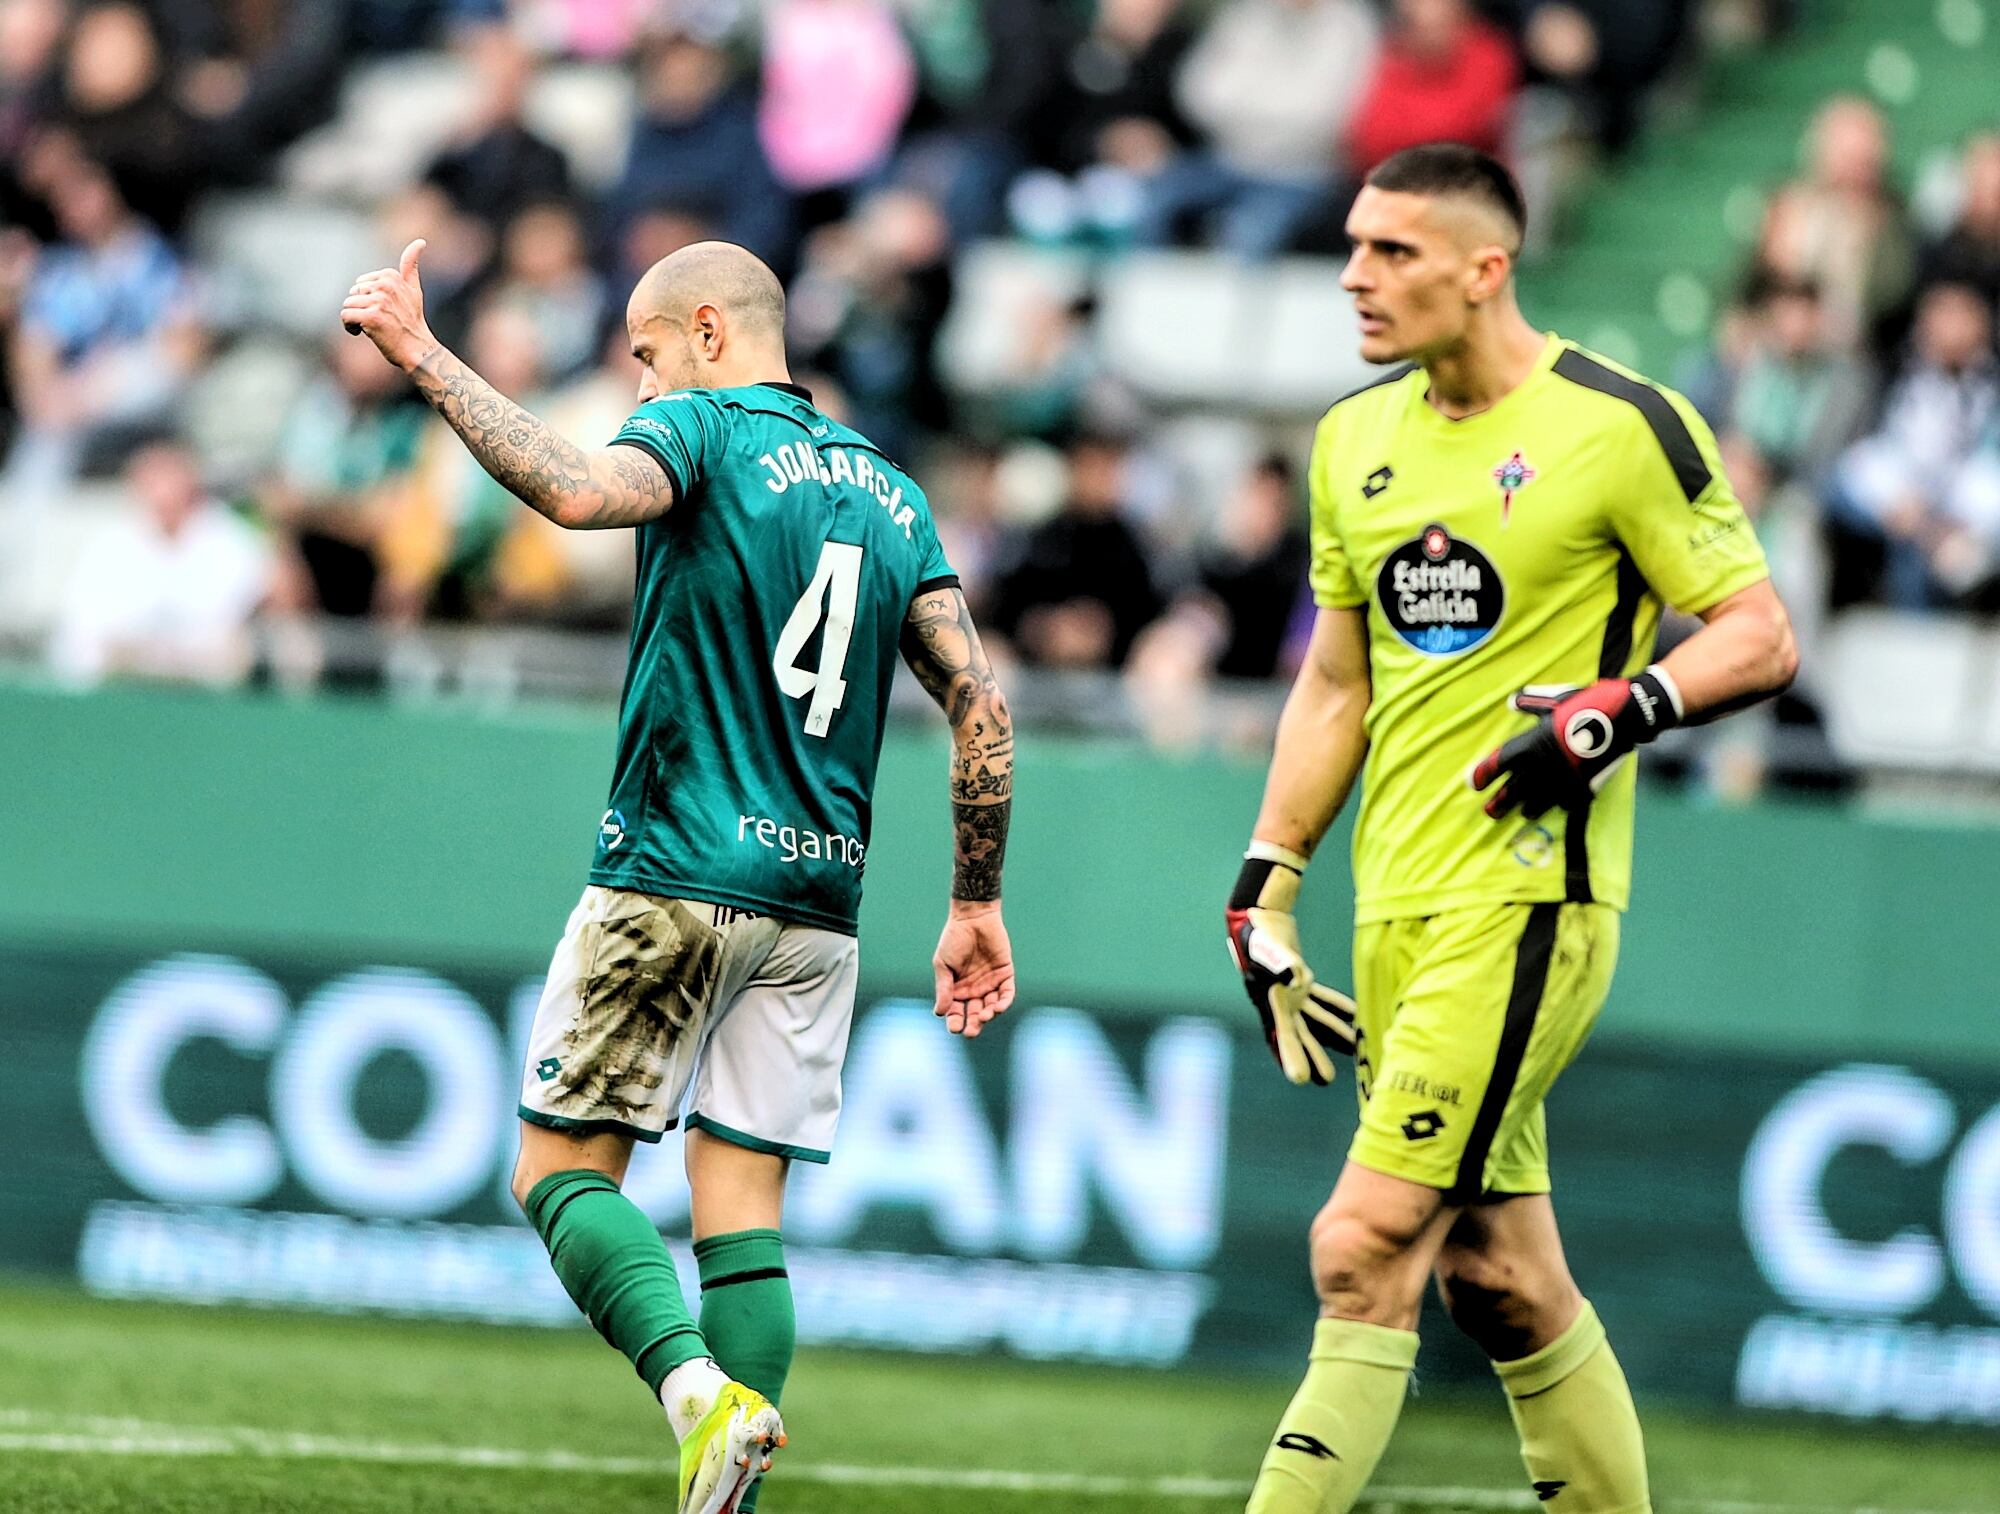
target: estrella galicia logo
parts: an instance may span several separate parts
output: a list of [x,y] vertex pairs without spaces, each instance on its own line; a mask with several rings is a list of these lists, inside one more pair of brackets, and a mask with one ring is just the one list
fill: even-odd
[[1443,525],[1434,523],[1387,555],[1378,574],[1377,593],[1386,621],[1405,643],[1427,655],[1448,656],[1466,652],[1487,639],[1500,621],[1504,606],[1504,587],[1490,559],[1472,543],[1452,537]]
[[615,809],[607,809],[600,821],[598,847],[606,852],[615,851],[625,839],[625,822],[621,812]]

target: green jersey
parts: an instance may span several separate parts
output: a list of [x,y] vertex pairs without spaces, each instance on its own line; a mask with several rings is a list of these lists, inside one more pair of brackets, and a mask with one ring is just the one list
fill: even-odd
[[615,774],[589,881],[605,886],[700,900],[854,934],[870,827],[872,795],[902,628],[917,593],[955,584],[922,489],[865,438],[819,413],[805,390],[783,383],[732,389],[678,391],[642,405],[613,440],[654,456],[672,480],[676,502],[664,516],[639,528],[635,622],[622,700]]

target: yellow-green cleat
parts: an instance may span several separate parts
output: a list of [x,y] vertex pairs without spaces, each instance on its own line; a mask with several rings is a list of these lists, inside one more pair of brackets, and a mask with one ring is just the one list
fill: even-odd
[[743,1496],[771,1466],[771,1454],[787,1442],[778,1410],[765,1396],[733,1380],[720,1390],[707,1412],[680,1443],[678,1514],[736,1514]]

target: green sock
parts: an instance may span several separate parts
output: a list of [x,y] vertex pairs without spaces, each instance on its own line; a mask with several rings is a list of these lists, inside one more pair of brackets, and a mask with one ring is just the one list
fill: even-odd
[[[793,1299],[785,1266],[782,1238],[778,1230],[759,1228],[712,1236],[693,1243],[702,1286],[700,1327],[719,1365],[731,1377],[779,1402],[794,1354],[796,1327]],[[758,1482],[745,1498],[740,1509],[749,1514],[764,1483]]]
[[693,1245],[702,1284],[700,1327],[719,1365],[732,1377],[779,1403],[794,1353],[796,1328],[794,1308],[779,1230],[751,1229],[698,1239]]
[[1551,1344],[1526,1358],[1493,1364],[1506,1390],[1521,1442],[1522,1456],[1536,1493],[1552,1514],[1650,1514],[1651,1507],[1642,1435],[1629,1387],[1594,1310],[1587,1301],[1573,1324]]
[[523,1207],[548,1248],[554,1268],[569,1295],[603,1337],[628,1358],[657,1397],[665,1376],[679,1364],[710,1353],[688,1310],[671,1257],[659,1232],[608,1176],[594,1170],[569,1170],[548,1175],[533,1187]]
[[1416,1333],[1354,1321],[1324,1318],[1317,1323],[1306,1376],[1282,1418],[1273,1444],[1267,1451],[1248,1505],[1248,1514],[1346,1514],[1357,1500],[1387,1444],[1399,1415],[1419,1345]]

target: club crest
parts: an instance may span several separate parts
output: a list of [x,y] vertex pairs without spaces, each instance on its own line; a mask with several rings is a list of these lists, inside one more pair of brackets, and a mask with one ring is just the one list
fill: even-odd
[[1502,507],[1501,522],[1503,527],[1509,523],[1514,494],[1538,476],[1537,470],[1529,464],[1518,449],[1506,460],[1493,469],[1491,475],[1502,491]]

